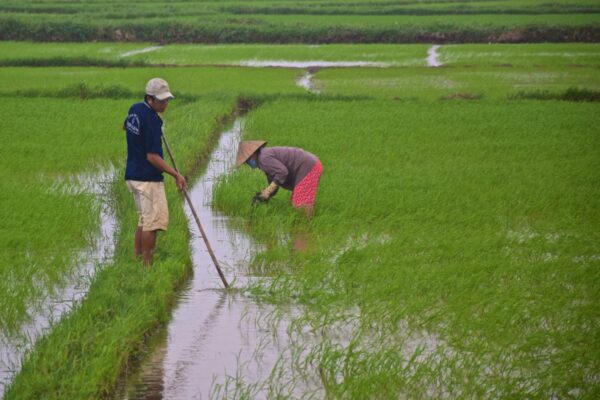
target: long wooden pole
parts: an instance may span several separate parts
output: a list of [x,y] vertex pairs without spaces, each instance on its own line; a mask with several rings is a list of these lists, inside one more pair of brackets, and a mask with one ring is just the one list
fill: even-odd
[[[203,228],[199,218],[188,194],[186,188],[181,190],[189,206],[193,216],[197,224],[201,234],[201,236],[204,241],[212,260],[221,279],[225,287],[228,288],[229,286],[216,258],[214,253]],[[170,147],[163,132],[162,138],[172,163],[175,170],[179,173],[176,163],[171,151]]]

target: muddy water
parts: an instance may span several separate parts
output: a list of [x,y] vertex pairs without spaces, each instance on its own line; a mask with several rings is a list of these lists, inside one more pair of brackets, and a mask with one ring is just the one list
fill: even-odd
[[[226,293],[201,239],[191,213],[187,210],[190,229],[193,234],[192,240],[194,271],[193,277],[179,299],[166,333],[155,345],[150,356],[143,362],[136,375],[128,377],[118,398],[127,399],[205,399],[238,396],[241,384],[251,392],[250,398],[269,398],[268,379],[281,354],[285,353],[288,346],[287,329],[289,325],[272,306],[258,304],[241,290]],[[190,196],[202,223],[207,236],[231,286],[240,289],[253,279],[262,279],[248,275],[247,266],[257,248],[246,235],[230,226],[228,218],[211,208],[213,185],[220,176],[232,170],[243,123],[239,118],[230,130],[223,134],[217,148],[212,155],[205,174],[190,192]]]
[[109,191],[109,187],[115,179],[115,172],[112,168],[103,172],[92,174],[83,174],[75,177],[75,185],[70,182],[74,179],[64,180],[58,180],[51,189],[61,191],[67,194],[77,192],[88,193],[95,196],[96,205],[99,209],[100,227],[90,248],[84,250],[77,255],[74,268],[65,279],[61,287],[45,294],[28,306],[28,322],[21,326],[18,333],[9,335],[5,332],[0,331],[0,399],[6,387],[20,369],[23,355],[30,350],[38,339],[49,331],[54,323],[59,321],[61,317],[83,299],[87,293],[92,280],[97,270],[110,262],[114,254],[114,235],[117,227],[115,211],[112,206]]
[[440,46],[441,45],[433,45],[432,47],[428,49],[428,53],[427,64],[430,67],[439,67],[442,65],[438,58],[439,58],[438,50]]

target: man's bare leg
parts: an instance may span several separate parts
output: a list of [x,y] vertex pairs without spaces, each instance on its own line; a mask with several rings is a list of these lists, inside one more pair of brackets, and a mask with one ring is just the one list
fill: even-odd
[[142,253],[144,265],[149,266],[152,264],[156,241],[156,231],[142,231],[141,238],[141,243]]
[[135,253],[135,258],[137,259],[141,257],[142,255],[142,227],[138,226],[135,235],[134,243]]

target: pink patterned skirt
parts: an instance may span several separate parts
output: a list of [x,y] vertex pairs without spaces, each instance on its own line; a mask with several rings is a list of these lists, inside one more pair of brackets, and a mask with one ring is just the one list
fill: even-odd
[[322,163],[318,160],[311,170],[296,186],[293,191],[291,199],[293,206],[297,208],[303,206],[314,205],[317,190],[322,172]]

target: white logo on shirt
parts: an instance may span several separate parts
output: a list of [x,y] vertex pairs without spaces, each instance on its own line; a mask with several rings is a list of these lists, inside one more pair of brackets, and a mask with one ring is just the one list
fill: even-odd
[[130,114],[127,119],[126,122],[126,130],[136,135],[140,134],[139,130],[140,124],[137,114]]

